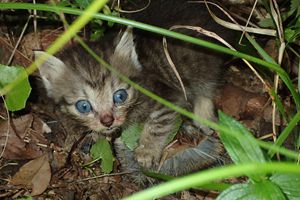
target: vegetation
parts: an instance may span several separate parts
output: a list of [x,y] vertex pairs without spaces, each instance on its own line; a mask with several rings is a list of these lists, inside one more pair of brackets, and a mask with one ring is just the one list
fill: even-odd
[[[0,9],[26,9],[53,12],[59,15],[60,13],[75,15],[80,15],[68,28],[46,51],[50,54],[54,54],[67,43],[70,39],[74,38],[100,63],[138,90],[163,104],[192,119],[208,126],[218,131],[221,139],[234,164],[201,171],[187,176],[173,179],[167,182],[145,190],[123,199],[149,199],[158,198],[179,191],[195,187],[201,188],[210,185],[209,188],[216,188],[224,183],[218,183],[228,178],[246,176],[248,180],[244,183],[235,184],[223,190],[217,199],[300,199],[300,181],[299,152],[300,140],[298,123],[300,119],[300,77],[297,85],[281,65],[284,51],[294,52],[298,61],[298,76],[300,76],[300,56],[295,47],[299,49],[300,39],[300,3],[296,0],[286,1],[283,5],[286,9],[280,13],[276,1],[262,1],[271,18],[259,22],[262,27],[268,27],[277,31],[276,38],[279,49],[278,61],[274,61],[252,37],[246,33],[246,37],[262,58],[259,58],[205,41],[178,33],[149,25],[117,17],[110,12],[96,13],[108,2],[104,0],[97,0],[92,2],[86,1],[82,2],[77,1],[69,7],[64,6],[70,6],[69,1],[62,1],[60,5],[53,6],[42,4],[16,3],[0,3]],[[240,123],[220,111],[218,123],[205,120],[163,99],[133,82],[121,74],[94,53],[76,34],[82,28],[92,19],[95,25],[107,21],[131,26],[167,36],[179,39],[232,55],[236,57],[245,59],[260,66],[265,70],[274,72],[275,76],[280,78],[288,89],[296,109],[287,111],[284,107],[281,99],[277,92],[276,80],[273,86],[268,86],[268,91],[281,115],[287,122],[275,142],[266,142],[256,138]],[[11,112],[24,108],[26,99],[29,95],[30,89],[28,82],[28,76],[36,70],[38,63],[45,61],[46,57],[42,57],[26,69],[26,75],[21,68],[0,65],[0,95],[4,96],[7,107]],[[108,146],[105,151],[98,148],[109,145],[104,139],[91,149],[95,159],[102,159],[104,172],[109,173],[112,169],[112,154]],[[283,144],[292,133],[298,134],[293,151],[283,147]],[[92,38],[96,39],[99,36],[96,29]],[[281,160],[273,156],[277,154],[282,154]],[[99,28],[99,33],[103,31]]]

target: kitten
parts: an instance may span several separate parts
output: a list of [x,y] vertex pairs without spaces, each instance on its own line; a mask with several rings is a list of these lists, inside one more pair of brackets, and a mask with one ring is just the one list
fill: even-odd
[[[139,145],[135,150],[135,158],[142,167],[149,168],[157,166],[168,135],[175,125],[178,113],[162,105],[139,92],[106,69],[97,62],[79,45],[75,45],[64,50],[55,56],[51,56],[39,67],[40,73],[48,95],[61,107],[63,111],[70,114],[88,128],[102,134],[109,135],[136,122],[142,122],[146,124],[139,140]],[[170,55],[181,77],[187,93],[187,101],[184,96],[178,80],[170,66],[165,56],[162,44],[162,36],[140,30],[128,28],[124,31],[120,32],[113,31],[109,32],[97,43],[87,43],[96,53],[122,73],[145,88],[170,101],[177,105],[185,108],[204,118],[214,120],[212,97],[220,79],[222,65],[227,58],[219,53],[174,39],[167,39]],[[226,39],[232,38],[232,33],[214,23],[203,4],[191,4],[184,0],[156,0],[145,10],[136,14],[130,15],[130,18],[158,26],[166,28],[176,24],[201,26],[203,28],[216,32]],[[183,29],[177,32],[212,40],[197,33]],[[34,53],[37,58],[46,53],[38,51]]]

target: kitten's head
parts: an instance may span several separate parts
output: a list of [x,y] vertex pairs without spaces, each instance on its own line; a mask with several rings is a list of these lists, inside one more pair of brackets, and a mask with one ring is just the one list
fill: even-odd
[[[81,46],[76,45],[63,51],[56,56],[49,56],[43,64],[39,65],[40,74],[49,97],[53,98],[61,107],[63,111],[70,114],[90,129],[107,135],[112,133],[124,124],[127,116],[137,101],[139,96],[136,90],[126,83],[122,81],[109,71],[102,66],[88,53]],[[140,65],[137,59],[133,42],[133,38],[130,30],[127,30],[119,40],[115,48],[112,41],[106,41],[101,44],[89,44],[90,48],[94,49],[96,53],[109,62],[120,71],[127,76],[131,77],[136,75],[139,71]],[[35,59],[37,59],[48,54],[41,51],[35,51]]]

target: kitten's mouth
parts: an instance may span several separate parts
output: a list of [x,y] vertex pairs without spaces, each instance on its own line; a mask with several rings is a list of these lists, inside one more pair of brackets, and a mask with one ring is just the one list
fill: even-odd
[[102,129],[102,133],[108,136],[116,132],[119,128],[117,127],[110,127],[108,128],[107,128],[103,130]]

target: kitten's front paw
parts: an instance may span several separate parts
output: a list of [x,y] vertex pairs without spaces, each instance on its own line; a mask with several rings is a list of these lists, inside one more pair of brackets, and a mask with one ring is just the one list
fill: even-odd
[[135,150],[135,158],[140,166],[144,167],[145,168],[149,169],[155,166],[158,166],[159,162],[159,161],[161,154],[160,150],[158,150],[158,148],[145,147],[144,145],[139,145]]

